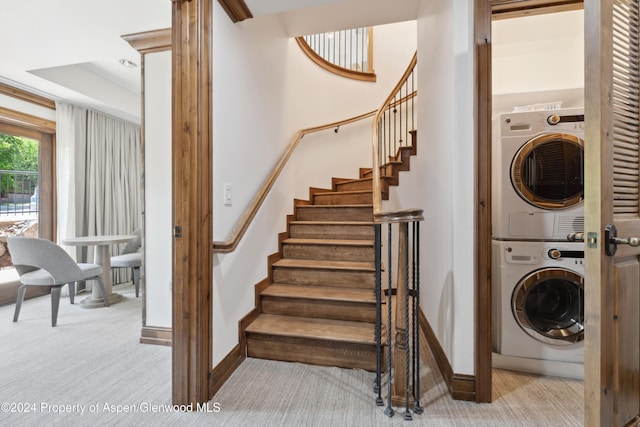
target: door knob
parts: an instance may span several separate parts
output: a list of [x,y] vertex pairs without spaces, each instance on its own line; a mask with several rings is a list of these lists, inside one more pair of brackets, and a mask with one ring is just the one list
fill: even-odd
[[616,252],[618,244],[626,244],[631,246],[636,247],[640,246],[640,238],[636,237],[621,238],[617,236],[617,231],[615,225],[611,224],[607,224],[605,227],[605,243],[606,241],[605,250],[606,254],[610,256],[614,256]]

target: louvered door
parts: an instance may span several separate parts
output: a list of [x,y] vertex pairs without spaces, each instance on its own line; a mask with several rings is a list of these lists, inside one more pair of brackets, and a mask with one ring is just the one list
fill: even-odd
[[[638,52],[639,40],[638,0],[586,0],[585,5],[586,61],[585,74],[585,171],[586,269],[585,292],[585,421],[588,426],[622,426],[637,423],[640,409],[640,249],[633,240],[624,244],[624,238],[640,236],[639,167],[639,107],[640,73],[638,65]],[[614,229],[622,243],[612,245]]]

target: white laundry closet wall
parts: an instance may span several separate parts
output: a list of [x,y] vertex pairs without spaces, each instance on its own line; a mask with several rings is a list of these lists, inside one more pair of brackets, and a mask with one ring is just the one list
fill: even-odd
[[512,111],[515,106],[562,101],[562,108],[584,107],[584,10],[571,11],[499,20],[494,21],[492,25],[492,65],[493,115]]

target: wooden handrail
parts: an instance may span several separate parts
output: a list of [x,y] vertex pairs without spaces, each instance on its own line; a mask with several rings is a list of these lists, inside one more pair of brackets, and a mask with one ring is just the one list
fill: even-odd
[[[374,218],[378,218],[375,222],[405,222],[417,220],[421,220],[422,211],[411,210],[392,212],[381,212],[380,169],[376,166],[378,162],[377,141],[377,123],[385,108],[398,104],[414,97],[416,92],[410,94],[399,100],[392,102],[395,94],[411,73],[416,64],[416,53],[400,81],[396,86],[380,108],[351,118],[323,125],[302,129],[297,132],[284,153],[252,200],[234,226],[227,235],[224,241],[213,241],[213,253],[230,253],[235,250],[281,172],[302,138],[307,134],[318,132],[347,125],[376,115],[373,127],[374,137],[373,154],[374,158],[373,177]],[[376,210],[376,194],[378,202]]]
[[391,104],[396,94],[411,74],[417,63],[417,51],[413,56],[411,61],[403,75],[380,108],[378,109],[372,125],[372,148],[373,166],[372,170],[373,182],[373,205],[374,219],[380,219],[385,217],[382,211],[382,202],[380,182],[380,168],[378,148],[378,125],[381,117],[384,112]]
[[297,132],[286,150],[262,186],[228,234],[224,241],[213,241],[213,248],[214,253],[229,253],[234,251],[251,223],[288,160],[291,156],[301,139],[307,134],[335,128],[346,125],[374,116],[378,110],[375,110],[347,119],[327,124],[300,130]]

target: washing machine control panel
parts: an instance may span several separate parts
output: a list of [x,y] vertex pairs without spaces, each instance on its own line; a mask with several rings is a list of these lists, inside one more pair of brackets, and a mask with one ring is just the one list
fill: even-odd
[[547,254],[550,259],[557,260],[561,258],[571,258],[575,259],[580,260],[584,259],[584,251],[566,250],[562,250],[553,248],[548,250]]
[[584,250],[579,250],[583,247],[570,248],[564,247],[562,244],[558,246],[553,246],[549,243],[533,242],[529,245],[519,242],[513,245],[507,244],[503,249],[504,261],[507,265],[514,264],[527,264],[531,265],[542,264],[546,262],[555,261],[559,263],[570,265],[584,265]]

